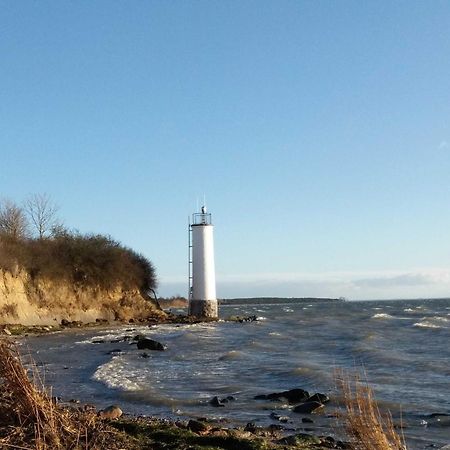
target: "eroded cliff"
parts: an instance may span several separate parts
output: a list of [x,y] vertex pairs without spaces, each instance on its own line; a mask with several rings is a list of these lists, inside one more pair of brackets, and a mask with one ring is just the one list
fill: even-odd
[[23,268],[10,271],[0,269],[0,323],[7,324],[19,323],[25,325],[53,325],[58,324],[64,319],[71,321],[94,322],[98,319],[129,321],[130,319],[141,320],[157,317],[165,316],[155,301],[142,295],[139,289],[125,289],[119,286],[109,289],[69,282],[65,280],[54,280],[42,278],[33,279]]

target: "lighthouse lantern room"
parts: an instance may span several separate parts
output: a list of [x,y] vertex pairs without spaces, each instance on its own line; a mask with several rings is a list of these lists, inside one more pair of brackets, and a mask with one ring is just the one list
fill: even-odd
[[211,214],[207,212],[207,208],[203,206],[200,213],[193,213],[189,226],[189,315],[199,317],[214,318],[218,318],[218,307],[216,295],[215,270],[214,257],[213,228],[211,218]]

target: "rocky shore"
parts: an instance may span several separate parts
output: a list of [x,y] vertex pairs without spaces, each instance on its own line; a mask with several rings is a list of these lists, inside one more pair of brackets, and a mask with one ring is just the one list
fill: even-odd
[[[288,417],[272,412],[270,416],[274,423],[267,427],[261,427],[252,422],[238,427],[222,421],[216,421],[200,417],[193,417],[185,421],[131,416],[121,409],[121,405],[114,405],[99,411],[95,405],[82,404],[76,399],[58,399],[53,397],[51,401],[60,412],[83,421],[80,417],[87,415],[94,417],[99,429],[104,433],[105,427],[111,435],[116,436],[113,443],[107,444],[110,449],[218,449],[286,449],[290,448],[309,449],[341,449],[350,448],[349,444],[328,436],[318,436],[308,431],[308,425],[314,422],[313,415],[322,412],[329,400],[326,395],[319,393],[309,393],[299,387],[290,390],[270,393],[263,393],[255,397],[254,401],[287,402],[292,406],[292,411],[303,415],[304,429],[292,428]],[[58,326],[44,326],[2,325],[0,330],[3,335],[2,345],[11,348],[11,337],[66,331],[83,328],[106,327],[115,324],[101,320],[86,324],[75,321],[62,320]],[[144,335],[124,335],[118,342],[126,341],[136,345],[137,350],[143,350],[142,357],[147,356],[145,352],[164,351],[165,345]],[[159,317],[144,323],[150,326],[160,323],[192,323],[198,320],[182,316],[167,314],[163,319]],[[222,398],[216,396],[211,399],[210,405],[220,408],[235,400],[233,396]],[[0,400],[0,410],[7,410],[13,408],[14,399],[4,394]],[[256,317],[234,317],[229,319],[239,323],[256,320]],[[0,427],[0,445],[6,438],[7,431],[4,426],[12,424],[3,423]],[[31,435],[31,430],[16,431],[18,436]],[[28,446],[33,443],[28,438],[22,443]],[[101,345],[106,342],[100,339],[94,343]],[[115,322],[119,327],[125,324]],[[85,448],[98,448],[93,445]]]

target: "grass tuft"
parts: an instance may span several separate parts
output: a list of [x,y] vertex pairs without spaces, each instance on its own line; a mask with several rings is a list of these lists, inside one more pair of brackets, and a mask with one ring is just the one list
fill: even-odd
[[108,427],[91,411],[82,411],[60,407],[53,400],[50,393],[44,388],[35,364],[31,370],[27,371],[15,345],[7,339],[0,339],[0,448],[33,449],[37,450],[117,448],[114,444],[117,440],[116,431]]
[[352,377],[340,371],[336,377],[339,385],[342,391],[346,411],[345,424],[346,430],[349,436],[353,441],[352,445],[355,450],[407,450],[404,436],[397,433],[393,423],[392,416],[389,412],[382,414],[374,397],[374,393],[367,381],[362,381],[359,375]]

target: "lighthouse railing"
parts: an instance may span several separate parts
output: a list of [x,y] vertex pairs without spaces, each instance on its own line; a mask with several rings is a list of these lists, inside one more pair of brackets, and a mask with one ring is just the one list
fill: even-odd
[[210,225],[212,224],[211,213],[194,213],[192,216],[192,225]]

